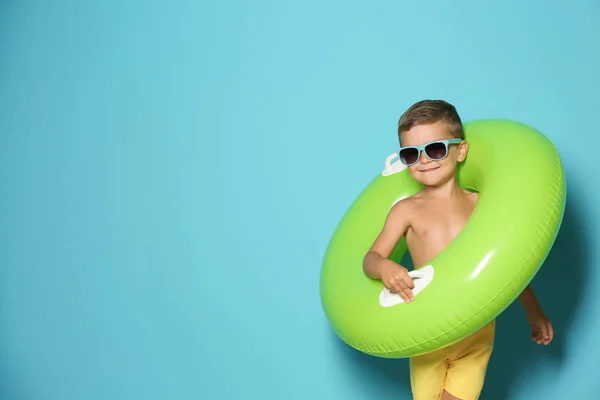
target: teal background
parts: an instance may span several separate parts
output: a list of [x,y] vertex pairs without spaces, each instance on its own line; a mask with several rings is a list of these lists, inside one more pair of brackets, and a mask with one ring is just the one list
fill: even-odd
[[0,398],[13,400],[180,399],[410,399],[407,360],[382,360],[359,354],[341,343],[331,332],[321,310],[319,295],[320,263],[332,231],[353,199],[382,168],[385,157],[397,149],[395,130],[398,117],[410,104],[423,98],[443,98],[455,104],[464,120],[492,117],[515,119],[538,128],[552,139],[563,157],[569,187],[565,220],[556,244],[533,286],[556,329],[556,340],[547,348],[534,345],[520,305],[513,304],[498,320],[498,334],[483,399],[585,399],[595,397],[600,387],[595,366],[600,358],[599,183],[597,164],[600,52],[600,5],[590,0],[566,2],[518,1],[325,2],[255,1],[7,1],[0,1],[0,237]]

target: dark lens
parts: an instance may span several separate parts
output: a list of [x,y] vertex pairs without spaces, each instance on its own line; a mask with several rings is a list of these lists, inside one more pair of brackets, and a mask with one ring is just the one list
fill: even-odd
[[408,165],[413,164],[417,161],[418,157],[418,150],[415,148],[405,148],[400,151],[399,156],[401,160],[403,163]]
[[430,159],[442,159],[447,155],[446,152],[446,147],[443,143],[438,142],[430,144],[424,148],[427,155]]

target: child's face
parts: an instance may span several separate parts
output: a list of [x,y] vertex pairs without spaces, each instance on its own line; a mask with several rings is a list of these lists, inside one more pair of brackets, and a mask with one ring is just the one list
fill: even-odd
[[[465,159],[468,148],[467,141],[463,141],[459,144],[447,144],[448,153],[446,157],[440,160],[431,160],[424,151],[421,151],[418,162],[413,165],[408,166],[409,172],[414,179],[427,186],[436,186],[446,182],[456,174],[457,165]],[[424,145],[428,143],[446,139],[457,139],[448,132],[446,124],[442,122],[428,125],[418,125],[409,130],[401,134],[401,143],[402,147]],[[436,145],[436,151],[431,153],[436,157],[440,157],[440,152],[444,153],[442,145]]]

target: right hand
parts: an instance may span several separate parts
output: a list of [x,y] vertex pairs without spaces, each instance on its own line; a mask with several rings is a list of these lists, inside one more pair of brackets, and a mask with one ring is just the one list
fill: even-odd
[[403,300],[408,303],[414,299],[414,295],[411,289],[415,287],[412,279],[408,273],[407,269],[389,260],[387,260],[381,267],[381,271],[380,273],[382,281],[385,287],[392,292],[398,293]]

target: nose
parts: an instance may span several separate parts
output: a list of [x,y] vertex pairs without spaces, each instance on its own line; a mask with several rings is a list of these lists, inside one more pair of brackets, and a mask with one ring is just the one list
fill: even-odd
[[428,164],[432,162],[426,154],[424,150],[422,150],[420,155],[419,162],[421,164]]

